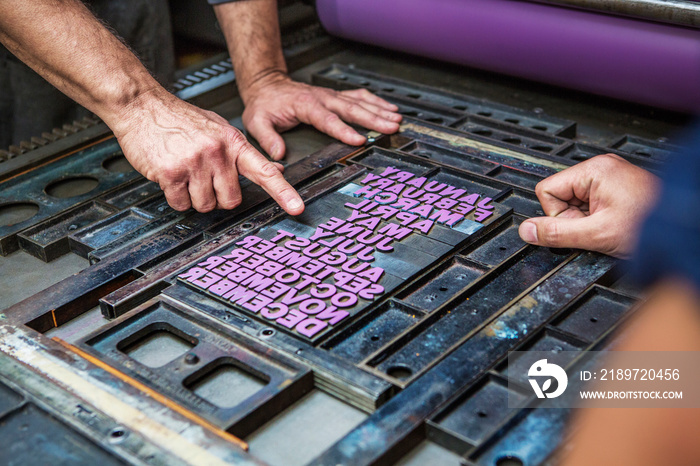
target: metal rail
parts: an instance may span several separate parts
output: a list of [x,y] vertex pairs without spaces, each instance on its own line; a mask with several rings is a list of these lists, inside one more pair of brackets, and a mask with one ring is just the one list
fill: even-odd
[[700,28],[700,2],[677,0],[531,0],[540,3],[553,4],[620,15],[695,28]]

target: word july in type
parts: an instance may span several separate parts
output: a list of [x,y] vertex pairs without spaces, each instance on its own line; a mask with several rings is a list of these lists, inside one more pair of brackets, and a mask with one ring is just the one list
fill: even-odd
[[384,287],[378,283],[385,271],[379,267],[372,267],[369,263],[356,258],[330,251],[328,247],[320,248],[318,243],[282,230],[277,230],[277,234],[269,241],[256,236],[249,236],[236,243],[237,248],[222,256],[213,255],[177,277],[215,296],[307,337],[311,338],[331,325],[335,325],[350,315],[346,309],[355,306],[360,298],[370,301],[384,292]]

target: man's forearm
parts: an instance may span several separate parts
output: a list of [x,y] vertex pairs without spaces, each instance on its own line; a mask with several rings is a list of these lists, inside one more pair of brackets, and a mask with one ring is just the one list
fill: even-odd
[[247,130],[273,159],[279,160],[285,155],[286,145],[280,133],[291,129],[302,123],[307,124],[348,144],[359,145],[366,142],[366,138],[350,127],[348,123],[387,133],[398,132],[401,116],[395,113],[399,108],[363,89],[339,91],[313,86],[291,80],[288,75],[282,50],[276,0],[247,0],[215,5],[215,10],[226,39],[236,74],[236,80],[245,108],[242,118]]
[[5,0],[0,3],[0,41],[14,54],[61,91],[101,117],[110,126],[117,123],[123,110],[140,97],[160,87],[130,50],[94,17],[88,9],[78,0],[33,1],[27,0]]
[[242,97],[245,103],[247,91],[257,83],[288,73],[282,51],[276,0],[247,0],[245,1],[219,4],[214,7],[218,19],[226,39],[236,75],[236,80]]

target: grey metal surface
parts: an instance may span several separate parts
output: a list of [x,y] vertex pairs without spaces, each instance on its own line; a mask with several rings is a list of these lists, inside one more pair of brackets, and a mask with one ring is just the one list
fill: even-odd
[[694,1],[674,0],[530,0],[540,3],[552,4],[585,9],[602,12],[639,18],[647,20],[662,22],[698,28],[700,24],[700,4]]
[[67,277],[84,269],[89,265],[87,260],[75,254],[67,254],[57,259],[51,263],[47,263],[23,251],[17,251],[5,257],[0,256],[0,306],[0,310],[5,309],[16,303],[41,291]]
[[396,466],[425,466],[429,465],[452,466],[461,466],[462,457],[449,450],[429,441],[423,441],[413,450],[396,463]]
[[297,466],[306,464],[342,437],[366,418],[366,414],[318,390],[314,390],[274,419],[246,438],[250,446],[250,453],[273,466]]
[[345,50],[320,60],[292,74],[298,79],[310,81],[312,75],[337,64],[369,70],[376,73],[399,77],[406,80],[459,94],[469,95],[540,114],[544,113],[551,116],[576,121],[576,141],[603,147],[609,146],[620,139],[622,135],[629,134],[648,139],[674,142],[679,135],[679,130],[691,122],[691,116],[604,98],[476,69],[456,66],[396,52],[389,54],[382,49],[359,45],[348,44]]

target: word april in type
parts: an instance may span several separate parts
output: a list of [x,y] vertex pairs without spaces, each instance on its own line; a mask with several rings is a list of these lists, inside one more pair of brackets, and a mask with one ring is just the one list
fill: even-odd
[[[492,215],[494,207],[490,198],[481,199],[480,194],[467,194],[465,190],[419,177],[389,166],[378,175],[369,173],[359,182],[365,186],[349,184],[350,194],[360,200],[337,205],[337,212],[350,210],[347,219],[331,217],[315,226],[313,234],[301,236],[280,228],[269,228],[243,238],[234,244],[232,249],[210,256],[178,276],[181,281],[226,303],[309,339],[316,338],[379,299],[388,291],[382,283],[382,278],[393,272],[373,264],[377,254],[394,254],[394,244],[416,233],[419,241],[427,236],[436,223],[455,229],[469,215],[468,223],[475,226]],[[307,208],[307,213],[315,208],[312,202]],[[297,224],[292,216],[287,218]]]

